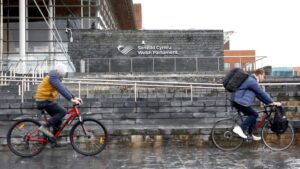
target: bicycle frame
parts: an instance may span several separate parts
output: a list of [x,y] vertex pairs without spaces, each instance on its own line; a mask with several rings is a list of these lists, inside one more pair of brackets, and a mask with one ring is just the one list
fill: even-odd
[[79,117],[79,121],[83,122],[82,121],[82,117],[81,119],[80,112],[78,110],[77,106],[73,106],[73,108],[69,110],[68,109],[68,114],[71,114],[63,124],[61,128],[60,126],[60,129],[54,134],[54,138],[57,138],[61,133],[66,126],[74,120],[74,118],[78,116]]
[[[75,117],[79,117],[79,121],[82,122],[82,118],[78,109],[76,105],[74,105],[73,108],[72,108],[68,110],[68,114],[70,114],[70,116],[65,120],[63,124],[58,131],[54,134],[54,138],[56,139],[61,133],[66,126],[73,121]],[[27,140],[32,141],[42,142],[44,143],[48,142],[48,140],[44,138],[34,138],[31,136],[39,131],[38,128],[32,131],[26,136]],[[46,122],[49,121],[45,113],[44,116],[43,120]],[[86,134],[86,132],[83,126],[83,130]]]
[[[275,112],[273,111],[272,110],[273,106],[267,105],[268,106],[264,106],[264,110],[262,110],[258,111],[258,115],[260,113],[264,113],[265,115],[264,114],[262,118],[264,119],[258,119],[260,120],[256,123],[255,128],[256,129],[258,129],[262,127],[266,121],[266,120],[270,121],[270,118],[272,114],[272,112]],[[237,122],[239,120],[241,120],[242,123],[244,121],[243,117],[247,116],[248,115],[243,115],[241,111],[236,109],[237,110],[237,114],[232,118]],[[269,108],[270,110],[267,109]]]

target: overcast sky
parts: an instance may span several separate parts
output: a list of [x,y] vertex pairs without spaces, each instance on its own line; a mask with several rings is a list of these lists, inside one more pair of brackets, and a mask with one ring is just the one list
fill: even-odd
[[263,66],[270,65],[278,67],[296,66],[300,67],[300,1],[298,0],[133,0],[134,3],[142,3],[143,29],[220,29],[224,31],[232,31],[236,32],[230,37],[230,46],[232,50],[256,50],[256,56],[268,56],[262,62],[258,62],[259,66]]

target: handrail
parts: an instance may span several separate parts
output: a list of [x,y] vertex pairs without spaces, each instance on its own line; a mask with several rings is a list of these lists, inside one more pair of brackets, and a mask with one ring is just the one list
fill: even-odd
[[[133,100],[137,101],[138,94],[138,87],[152,87],[175,88],[179,88],[190,89],[190,93],[191,101],[193,101],[193,96],[194,96],[193,92],[196,91],[193,89],[209,89],[216,90],[225,91],[224,87],[220,84],[216,83],[198,83],[178,82],[174,82],[152,81],[139,81],[119,80],[115,80],[93,79],[93,82],[89,79],[75,79],[68,78],[64,79],[63,83],[68,84],[74,84],[78,86],[78,96],[82,95],[81,94],[81,86],[86,85],[95,85],[118,86],[130,86],[133,88],[134,94],[135,99]],[[18,82],[17,84],[21,84],[20,89],[21,87],[21,91],[20,93],[22,103],[24,100],[24,92],[29,90],[29,88],[28,84],[31,82],[34,84],[42,80],[42,78],[32,77],[25,77],[17,76],[11,79],[6,79],[6,82]],[[266,86],[285,85],[287,86],[292,85],[300,85],[300,83],[261,83],[262,86]],[[6,76],[0,76],[0,79],[4,77]],[[28,88],[28,90],[26,90],[26,86]]]
[[4,72],[5,74],[10,71],[10,69],[13,65],[14,64],[10,64],[6,70]]
[[[174,82],[166,81],[146,81],[126,80],[120,80],[100,79],[90,79],[82,78],[84,79],[76,78],[64,78],[64,82],[73,83],[78,83],[80,80],[80,83],[85,84],[115,84],[117,83],[122,85],[131,85],[135,83],[142,84],[146,86],[157,86],[153,84],[155,84],[160,85],[158,84],[165,85],[172,85],[176,86],[181,85],[185,86],[196,85],[207,86],[222,87],[222,84],[220,83],[205,83],[185,82],[180,82],[172,81]],[[259,84],[262,86],[267,86],[286,85],[300,85],[300,83],[298,82],[283,82],[285,83],[279,82],[281,83],[276,82],[272,82],[272,83],[269,82],[265,83],[263,82]],[[19,79],[35,79],[40,80],[43,78],[41,77],[30,77],[16,76],[12,79],[16,80]],[[2,77],[8,78],[4,76],[0,76],[0,78],[4,78]],[[117,82],[116,83],[112,83],[115,82]]]

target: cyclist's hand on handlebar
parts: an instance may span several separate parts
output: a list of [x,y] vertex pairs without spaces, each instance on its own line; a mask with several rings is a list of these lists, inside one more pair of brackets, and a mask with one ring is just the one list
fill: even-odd
[[271,105],[276,106],[281,106],[283,104],[280,102],[274,102],[272,103],[271,104]]
[[70,100],[73,104],[78,105],[80,105],[82,103],[82,99],[80,98],[75,98],[77,97],[73,98]]
[[80,103],[81,105],[83,102],[83,100],[81,98],[75,97],[75,99],[77,99]]

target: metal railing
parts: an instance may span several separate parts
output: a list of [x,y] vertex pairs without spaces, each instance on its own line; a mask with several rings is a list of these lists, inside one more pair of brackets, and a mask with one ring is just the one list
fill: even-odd
[[[225,92],[224,88],[223,88],[222,84],[216,83],[198,83],[178,82],[174,82],[152,81],[142,81],[122,80],[118,80],[96,79],[83,79],[69,78],[65,78],[63,82],[67,85],[71,85],[78,90],[78,97],[82,97],[82,92],[89,93],[92,89],[90,88],[97,86],[104,86],[108,87],[115,86],[120,86],[127,87],[133,92],[134,96],[135,103],[138,99],[138,94],[139,90],[150,88],[171,88],[182,89],[186,90],[187,97],[190,97],[190,101],[193,101],[194,96],[194,92],[198,89],[205,89],[210,90],[221,91]],[[25,77],[15,76],[14,78],[6,79],[6,83],[15,82],[19,87],[19,95],[21,98],[21,102],[24,102],[24,94],[26,91],[30,91],[30,85],[36,85],[43,79],[39,77]],[[300,83],[261,83],[262,86],[281,86],[300,85]],[[1,81],[5,77],[0,76]],[[86,85],[86,88],[83,86]]]
[[[1,74],[1,76],[17,76],[17,74],[21,74],[25,76],[29,76],[27,75],[30,74],[34,77],[43,77],[44,73],[46,73],[49,71],[48,70],[52,69],[57,62],[61,62],[66,64],[69,72],[72,72],[67,60],[53,59],[54,60],[42,59],[43,60],[37,59],[32,59],[24,61],[25,60],[7,60],[4,62],[7,66],[6,69],[2,70],[0,70]],[[26,66],[25,73],[24,70],[22,67],[23,63],[27,65]]]
[[[84,72],[191,72],[212,71],[223,71],[224,63],[224,56],[204,57],[199,56],[191,57],[148,57],[137,57],[115,58],[86,58],[82,60],[85,68]],[[210,63],[210,65],[200,64],[204,61]],[[97,70],[100,64],[101,70]],[[209,67],[210,70],[208,70],[208,65]],[[140,64],[143,63],[143,65]]]
[[[88,86],[84,89],[83,85],[90,86],[126,86],[133,89],[134,96],[134,100],[137,101],[138,96],[138,92],[140,88],[175,88],[186,89],[186,91],[190,91],[188,95],[190,96],[190,100],[193,101],[193,91],[196,89],[212,89],[225,91],[221,84],[207,83],[195,83],[173,82],[169,82],[147,81],[140,81],[120,80],[116,80],[94,79],[73,79],[65,78],[63,82],[67,85],[75,85],[78,91],[78,97],[81,97],[83,91],[88,94],[90,89]],[[12,82],[19,86],[19,95],[21,98],[21,102],[24,102],[24,94],[26,91],[30,91],[30,85],[38,84],[42,79],[41,77],[28,77],[14,76],[16,77],[7,78],[5,83],[8,84]],[[0,76],[0,79],[5,78],[2,76]]]

